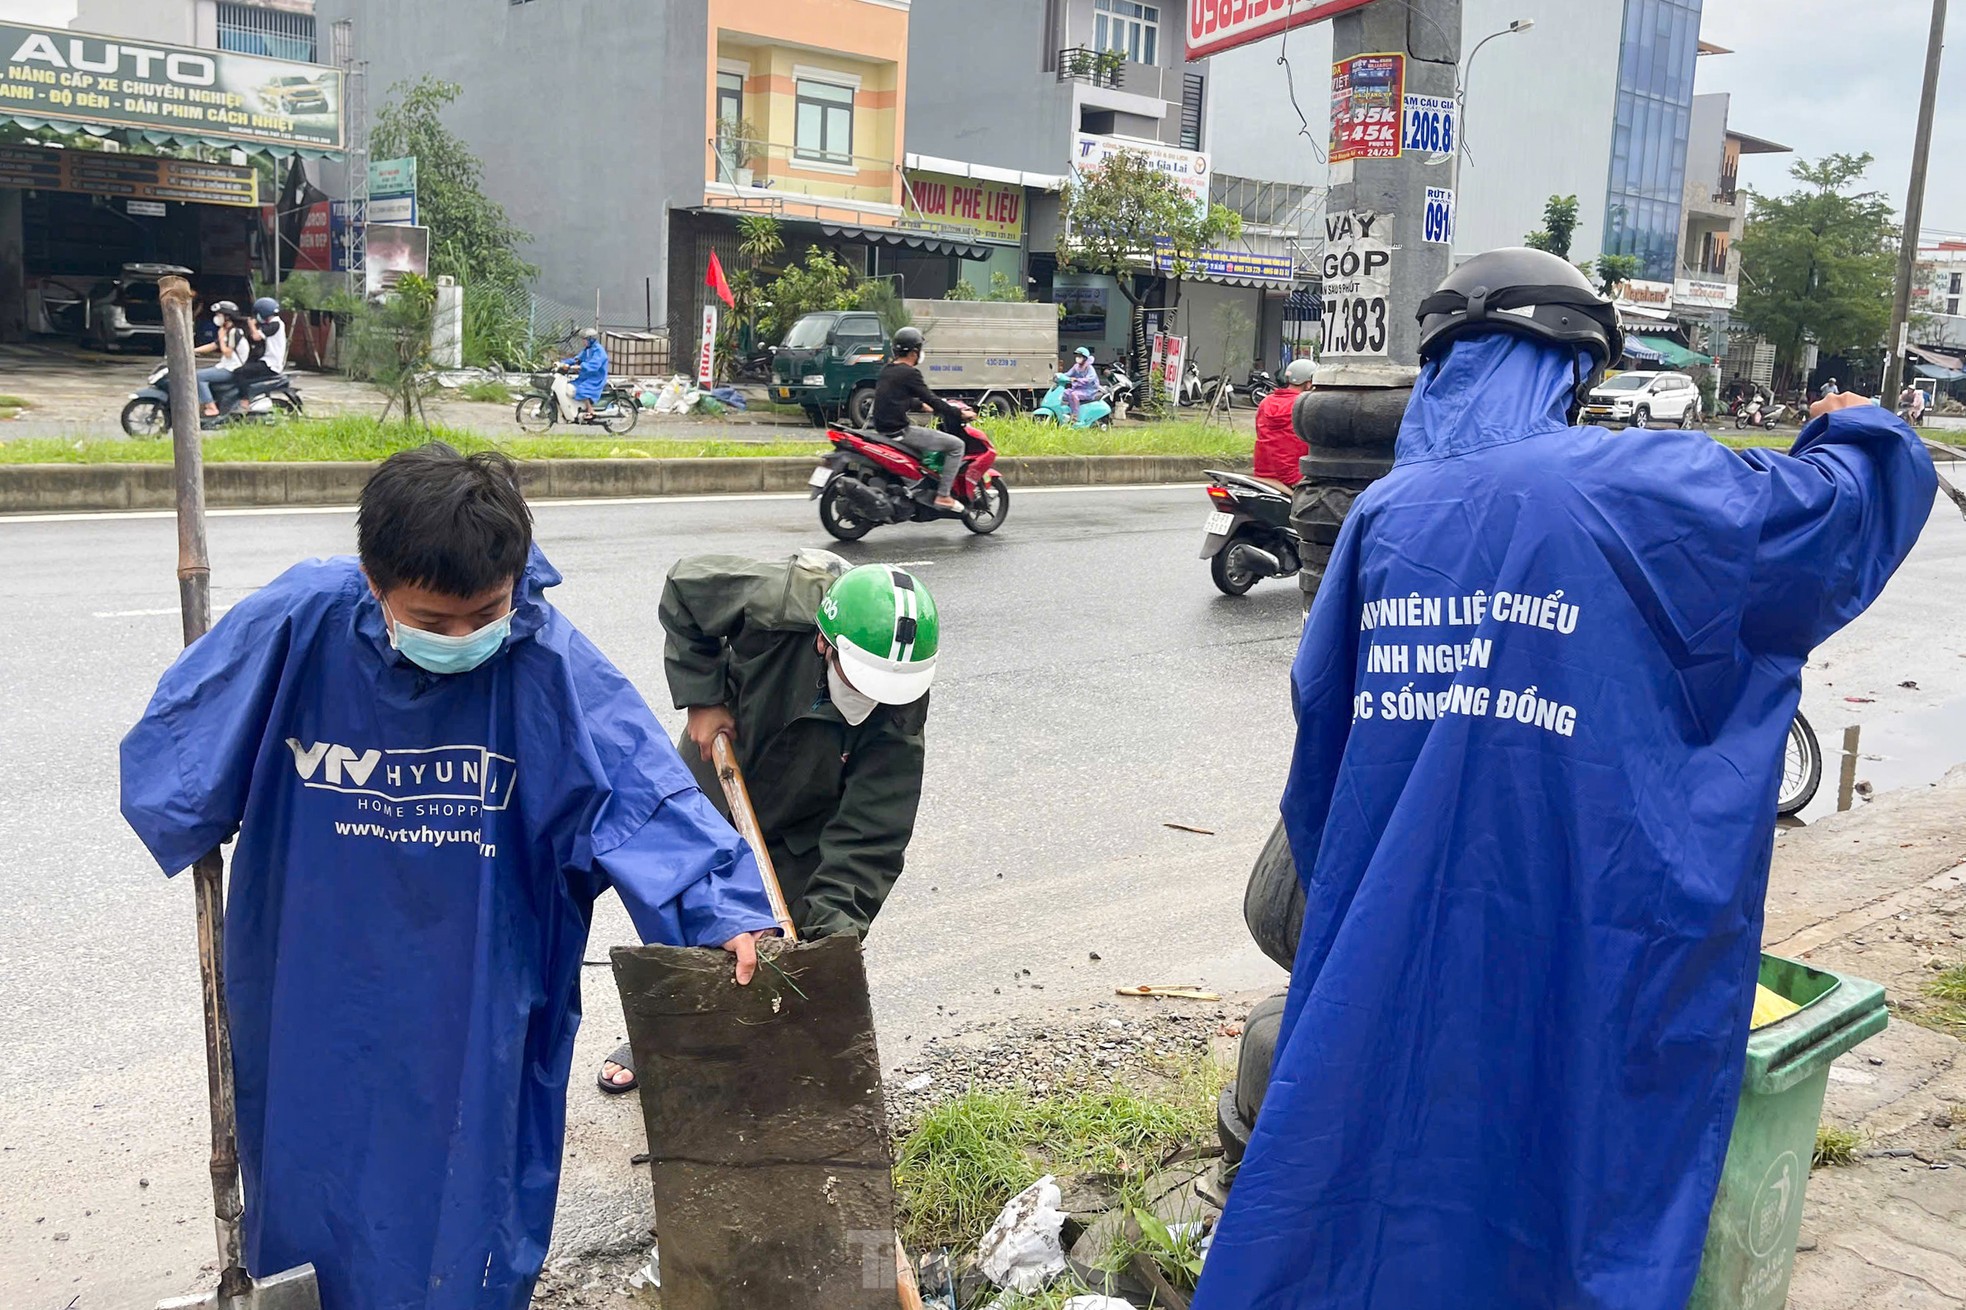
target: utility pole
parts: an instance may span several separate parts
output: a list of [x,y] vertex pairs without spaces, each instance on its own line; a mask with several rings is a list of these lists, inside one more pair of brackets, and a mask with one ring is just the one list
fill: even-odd
[[1886,409],[1894,408],[1905,374],[1911,291],[1920,236],[1926,179],[1945,29],[1947,0],[1933,0],[1932,17],[1911,173],[1907,196],[1891,323],[1889,332],[1887,364],[1881,400]]

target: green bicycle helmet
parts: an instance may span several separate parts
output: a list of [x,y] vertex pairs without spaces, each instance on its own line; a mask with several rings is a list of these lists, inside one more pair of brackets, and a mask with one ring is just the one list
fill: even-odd
[[843,672],[852,687],[882,704],[901,705],[914,703],[927,693],[934,677],[939,640],[939,621],[935,603],[925,587],[911,573],[887,565],[871,564],[853,568],[836,579],[825,593],[816,622],[820,632],[836,651]]

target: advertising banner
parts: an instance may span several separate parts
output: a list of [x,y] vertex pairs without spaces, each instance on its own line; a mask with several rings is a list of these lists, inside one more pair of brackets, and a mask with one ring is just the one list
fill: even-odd
[[1171,394],[1178,394],[1185,362],[1186,337],[1166,336],[1164,340],[1162,371],[1163,383]]
[[402,158],[372,161],[369,166],[369,190],[372,195],[413,195],[417,189],[417,159],[413,156]]
[[1209,203],[1210,160],[1206,152],[1188,150],[1152,142],[1082,133],[1077,134],[1074,169],[1081,173],[1095,169],[1115,154],[1130,153],[1143,157],[1157,169],[1173,178],[1194,198],[1196,206],[1204,211]]
[[1392,217],[1361,210],[1326,215],[1326,246],[1322,270],[1323,295],[1321,357],[1382,358],[1389,352]]
[[1621,283],[1615,298],[1618,305],[1657,310],[1670,310],[1673,306],[1674,283],[1668,282],[1633,279]]
[[382,195],[371,193],[368,202],[368,220],[370,224],[405,225],[415,225],[417,221],[416,197],[412,194],[392,195]]
[[1371,0],[1188,0],[1187,57],[1191,60],[1262,40],[1289,28],[1293,30],[1361,7]]
[[366,230],[365,283],[369,296],[392,289],[404,273],[428,275],[429,232],[427,228],[404,226],[367,226]]
[[696,374],[696,379],[700,387],[710,387],[714,380],[714,355],[715,339],[718,323],[718,310],[715,304],[705,305],[703,316]]
[[1404,150],[1432,154],[1453,154],[1456,147],[1457,110],[1455,102],[1451,97],[1405,94],[1403,98],[1402,146]]
[[41,147],[0,145],[0,187],[74,192],[143,201],[174,201],[251,207],[258,204],[257,173],[250,167],[170,158]]
[[1078,286],[1055,286],[1054,291],[1055,302],[1063,309],[1057,330],[1062,334],[1104,336],[1108,319],[1108,296],[1105,288]]
[[1362,54],[1333,65],[1329,162],[1333,164],[1358,159],[1386,159],[1400,156],[1405,56],[1393,53]]
[[1024,189],[1016,184],[909,169],[904,173],[921,218],[967,229],[983,237],[1014,243],[1021,241],[1024,221]]
[[1167,336],[1163,333],[1157,331],[1151,334],[1149,378],[1158,376],[1164,377],[1164,368]]
[[1423,241],[1432,244],[1452,244],[1455,219],[1455,192],[1450,188],[1428,186],[1425,190],[1423,221]]
[[1673,283],[1673,303],[1681,308],[1734,309],[1738,301],[1738,286],[1721,281],[1680,278]]
[[[1195,253],[1187,261],[1187,276],[1228,280],[1265,280],[1286,283],[1294,282],[1296,274],[1291,256],[1212,248]],[[1157,243],[1157,266],[1163,274],[1173,270],[1172,244],[1160,239]]]
[[338,69],[232,52],[136,42],[67,30],[0,23],[0,117],[17,116],[337,152],[344,148],[342,75]]

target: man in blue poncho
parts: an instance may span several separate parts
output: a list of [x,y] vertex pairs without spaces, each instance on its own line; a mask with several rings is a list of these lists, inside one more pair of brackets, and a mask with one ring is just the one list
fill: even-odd
[[[564,377],[556,381],[556,392],[563,415],[571,422],[592,422],[595,416],[594,404],[603,396],[610,360],[597,330],[589,328],[582,333],[583,345],[579,354],[561,361],[562,368],[574,372],[570,380]],[[579,409],[576,413],[569,401],[577,402]]]
[[639,694],[542,596],[560,577],[533,545],[531,520],[508,459],[432,445],[390,457],[362,491],[358,557],[303,562],[239,604],[177,659],[122,747],[122,812],[166,872],[175,873],[236,832],[225,940],[245,1189],[247,1266],[258,1275],[312,1261],[327,1310],[524,1310],[545,1253],[554,1213],[582,957],[596,897],[614,887],[645,941],[721,947],[734,954],[740,983],[755,969],[755,935],[773,923],[753,856],[699,790]]
[[1541,252],[1504,249],[1470,260],[1421,306],[1421,373],[1399,433],[1394,470],[1358,498],[1335,546],[1292,673],[1299,734],[1282,811],[1308,903],[1271,1084],[1194,1303],[1196,1310],[1412,1310],[1416,1307],[1661,1310],[1683,1305],[1692,1289],[1742,1078],[1783,745],[1809,649],[1863,611],[1908,552],[1932,510],[1935,474],[1916,436],[1888,410],[1828,400],[1789,453],[1730,450],[1702,435],[1571,428],[1579,397],[1622,348],[1615,312],[1567,262]]

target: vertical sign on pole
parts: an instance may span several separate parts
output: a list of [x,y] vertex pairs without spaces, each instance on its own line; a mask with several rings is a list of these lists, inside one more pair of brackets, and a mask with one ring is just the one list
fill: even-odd
[[1163,381],[1170,394],[1178,397],[1182,383],[1186,337],[1167,336],[1165,340],[1163,370]]
[[1362,159],[1391,159],[1400,157],[1403,137],[1401,131],[1406,58],[1397,53],[1361,54],[1333,65],[1329,162],[1333,164]]
[[697,381],[701,387],[710,387],[714,380],[714,346],[718,320],[718,311],[715,304],[705,305],[703,318],[697,372]]
[[1433,244],[1451,244],[1453,240],[1455,215],[1455,192],[1450,188],[1428,186],[1425,191],[1424,211],[1422,228],[1424,241]]

